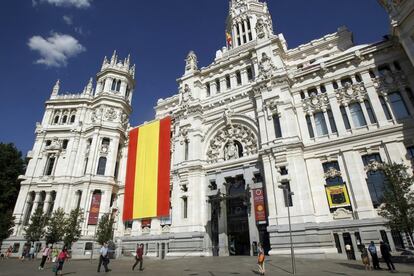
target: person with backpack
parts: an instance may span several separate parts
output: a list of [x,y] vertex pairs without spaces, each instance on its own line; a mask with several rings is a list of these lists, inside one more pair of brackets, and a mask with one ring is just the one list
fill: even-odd
[[137,264],[140,263],[140,267],[139,270],[142,271],[143,269],[143,249],[144,245],[142,243],[139,245],[137,244],[136,254],[135,259],[136,260],[132,268],[132,270],[134,270]]
[[373,266],[374,269],[376,269],[380,270],[379,257],[378,259],[377,249],[375,245],[374,241],[371,241],[369,246],[368,247],[368,251],[369,251],[372,258]]
[[258,243],[258,263],[259,271],[260,275],[265,275],[265,255],[264,250],[261,243]]

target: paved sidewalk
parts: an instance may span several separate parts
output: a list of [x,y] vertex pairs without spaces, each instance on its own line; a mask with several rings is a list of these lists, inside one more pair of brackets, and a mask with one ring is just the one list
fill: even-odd
[[[166,260],[144,259],[144,271],[131,271],[133,260],[111,260],[109,267],[113,270],[108,273],[102,272],[97,274],[97,260],[90,261],[82,260],[71,260],[64,265],[63,274],[71,276],[109,275],[131,275],[190,276],[196,276],[253,275],[257,275],[256,257],[193,257],[189,258],[183,258]],[[313,275],[317,276],[330,275],[348,276],[369,275],[389,275],[391,274],[388,270],[376,271],[365,271],[361,263],[355,261],[333,260],[319,260],[297,259],[297,275]],[[22,262],[15,259],[0,261],[0,276],[22,276],[53,275],[51,268],[53,264],[47,264],[44,271],[37,270],[40,260]],[[291,275],[290,270],[290,259],[286,258],[268,257],[266,261],[266,275]],[[414,275],[414,264],[395,264],[398,272],[392,274],[397,275]],[[385,263],[381,263],[382,268],[386,267]]]

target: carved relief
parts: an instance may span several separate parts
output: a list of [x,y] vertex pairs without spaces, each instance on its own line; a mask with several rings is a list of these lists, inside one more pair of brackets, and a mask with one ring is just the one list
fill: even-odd
[[381,95],[385,95],[388,93],[393,92],[400,89],[401,86],[405,86],[408,85],[407,79],[405,75],[401,72],[395,72],[393,73],[387,70],[386,69],[383,76],[376,77],[373,81],[378,93]]
[[181,104],[185,104],[184,105],[188,104],[189,101],[193,99],[192,97],[191,90],[188,84],[186,84],[185,83],[184,88],[180,89],[181,97]]
[[117,117],[117,113],[114,108],[111,107],[111,108],[106,109],[105,115],[105,119],[109,121],[114,121]]
[[316,112],[321,111],[328,109],[329,105],[329,100],[326,94],[318,94],[318,95],[313,93],[307,98],[303,99],[303,103],[304,111],[309,114]]
[[266,53],[262,53],[262,57],[259,63],[259,79],[262,80],[268,79],[272,77],[274,74],[276,70],[276,66],[273,64],[272,60],[268,57]]
[[335,220],[342,219],[352,219],[353,217],[352,211],[350,211],[344,208],[338,208],[333,214],[333,219],[337,219]]
[[364,83],[359,83],[354,84],[346,83],[343,88],[336,89],[336,95],[338,102],[340,105],[347,104],[354,102],[363,102],[367,95],[366,87],[365,89]]
[[248,127],[241,125],[237,124],[233,124],[223,129],[218,131],[216,135],[210,140],[209,147],[207,153],[208,158],[210,163],[214,163],[220,160],[226,160],[235,159],[239,157],[238,146],[234,145],[234,147],[230,142],[238,141],[242,147],[242,152],[243,156],[251,155],[257,153],[257,139],[252,131]]
[[257,22],[255,27],[257,35],[258,38],[261,39],[267,38],[269,36],[268,27],[267,25],[262,18],[259,18]]
[[232,1],[232,5],[231,12],[233,16],[235,16],[239,15],[247,11],[248,7],[246,0],[234,0]]
[[384,169],[383,168],[383,164],[373,159],[371,160],[370,160],[367,166],[364,167],[365,171],[370,172],[370,171],[374,172],[380,170]]
[[341,177],[341,172],[334,168],[335,167],[330,167],[324,175],[325,178],[328,179],[332,178]]

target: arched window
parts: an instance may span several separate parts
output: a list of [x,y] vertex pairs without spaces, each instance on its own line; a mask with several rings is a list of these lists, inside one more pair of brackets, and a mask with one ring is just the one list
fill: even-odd
[[59,122],[60,117],[58,115],[56,116],[55,116],[54,120],[54,124],[58,124]]
[[100,157],[98,162],[97,175],[105,175],[105,173],[107,158],[105,157]]
[[118,80],[116,86],[116,91],[119,92],[121,87],[121,80]]
[[115,79],[112,80],[111,90],[114,91],[115,91],[117,82],[117,80]]
[[74,123],[75,121],[75,119],[76,117],[74,113],[72,116],[71,114],[70,123]]
[[68,116],[66,115],[65,114],[62,118],[62,122],[63,124],[67,123]]

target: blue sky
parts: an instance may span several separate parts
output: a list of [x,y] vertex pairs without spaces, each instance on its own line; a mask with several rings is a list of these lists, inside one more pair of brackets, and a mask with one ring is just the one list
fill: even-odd
[[[136,65],[136,87],[133,98],[133,113],[131,117],[132,126],[153,118],[154,114],[153,108],[158,98],[164,98],[172,95],[177,91],[176,79],[184,73],[184,59],[189,50],[194,50],[198,56],[200,66],[205,66],[212,62],[217,49],[225,45],[225,22],[228,11],[228,0],[160,0],[156,1],[132,0],[3,0],[0,12],[0,77],[1,81],[0,94],[0,142],[13,142],[24,154],[33,147],[35,123],[42,120],[44,109],[44,101],[49,97],[52,87],[57,79],[61,79],[61,91],[80,92],[86,84],[89,78],[97,73],[105,55],[110,56],[115,48],[122,58],[130,53],[132,60]],[[344,25],[353,31],[356,44],[369,43],[381,40],[383,35],[389,33],[389,23],[386,13],[375,0],[267,0],[272,15],[275,32],[284,34],[290,48],[336,31],[337,27]]]

